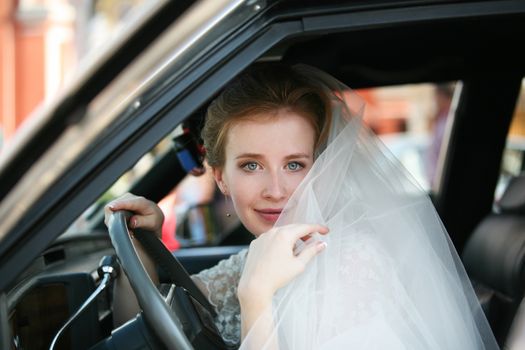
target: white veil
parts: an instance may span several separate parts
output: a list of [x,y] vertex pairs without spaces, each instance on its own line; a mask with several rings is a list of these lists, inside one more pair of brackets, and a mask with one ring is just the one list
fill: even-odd
[[[292,196],[278,221],[277,226],[293,223],[319,223],[330,227],[330,234],[312,238],[327,241],[327,248],[310,262],[305,272],[275,294],[272,307],[267,314],[273,317],[273,327],[268,331],[267,323],[260,320],[252,327],[241,345],[241,349],[407,349],[498,349],[497,344],[454,247],[428,196],[384,146],[363,124],[361,119],[364,103],[355,93],[330,76],[311,67],[297,66],[293,68],[313,83],[325,89],[332,97],[333,119],[329,139],[318,156],[311,170]],[[300,241],[295,249],[300,249],[304,243]]]

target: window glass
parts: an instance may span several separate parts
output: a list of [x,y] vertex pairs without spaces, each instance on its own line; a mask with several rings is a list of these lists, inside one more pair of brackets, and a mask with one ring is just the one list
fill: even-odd
[[187,175],[175,188],[170,194],[160,201],[159,205],[165,215],[165,220],[162,230],[162,240],[169,249],[174,250],[179,248],[201,246],[231,245],[248,244],[252,237],[242,226],[236,214],[230,199],[222,194],[216,185],[210,167],[204,174],[199,176]]
[[93,224],[100,220],[104,213],[101,209],[105,205],[114,199],[130,191],[131,186],[149,171],[150,171],[159,157],[170,151],[172,145],[171,140],[172,135],[168,135],[152,149],[141,157],[141,158],[131,169],[126,172],[106,191],[100,196],[98,200],[85,210],[83,214],[72,223],[65,233],[66,235],[86,231],[91,231]]
[[447,123],[450,119],[452,97],[457,84],[453,82],[435,84],[430,83],[383,87],[356,90],[366,101],[366,106],[364,118],[366,123],[381,139],[393,154],[398,158],[424,190],[429,191],[434,188],[438,180],[440,155],[446,147],[444,140]]
[[523,78],[520,93],[515,109],[512,122],[508,133],[506,145],[503,156],[502,161],[499,180],[495,192],[495,200],[497,201],[501,196],[508,183],[511,178],[518,175],[523,172],[525,165],[523,160],[525,148],[525,79]]
[[[244,230],[235,212],[232,202],[225,197],[218,189],[215,183],[211,169],[206,166],[206,171],[197,177],[191,174],[186,175],[158,204],[162,211],[165,219],[162,229],[162,240],[166,247],[172,251],[182,248],[188,247],[247,244],[253,237]],[[119,197],[128,192],[135,182],[140,179],[168,152],[177,152],[174,141],[184,133],[182,126],[177,128],[146,154],[129,170],[125,173],[89,208],[70,226],[66,234],[73,234],[84,231],[89,231],[92,224],[100,221],[103,214],[102,207],[112,200]]]

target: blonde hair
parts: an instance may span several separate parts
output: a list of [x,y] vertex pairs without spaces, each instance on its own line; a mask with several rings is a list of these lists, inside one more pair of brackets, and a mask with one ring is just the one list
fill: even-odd
[[266,115],[277,112],[282,109],[289,109],[302,116],[309,121],[314,129],[316,138],[315,143],[316,148],[326,140],[331,120],[331,109],[328,95],[319,87],[315,86],[288,65],[272,63],[265,63],[248,69],[226,86],[219,96],[211,103],[207,110],[205,124],[202,130],[201,135],[204,142],[208,164],[213,167],[220,167],[224,165],[225,159],[225,148],[227,140],[228,131],[234,123],[244,119],[256,118],[262,114]]

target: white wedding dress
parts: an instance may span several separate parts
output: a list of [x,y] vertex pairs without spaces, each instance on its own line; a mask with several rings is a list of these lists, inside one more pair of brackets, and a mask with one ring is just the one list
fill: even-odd
[[[294,223],[319,223],[330,227],[330,234],[311,238],[327,242],[327,248],[310,263],[304,273],[276,293],[271,311],[273,326],[268,335],[263,320],[254,325],[241,345],[241,349],[398,349],[498,349],[497,344],[458,256],[429,198],[402,166],[364,125],[361,119],[364,105],[359,97],[333,78],[311,67],[293,67],[313,83],[323,88],[332,96],[333,118],[330,136],[309,173],[291,197],[276,226]],[[207,287],[219,315],[216,323],[224,339],[231,343],[238,342],[240,335],[240,310],[235,294],[246,255],[245,251],[211,269],[196,275]],[[258,332],[266,332],[263,345]],[[299,241],[295,249],[300,250],[305,243]]]
[[215,324],[219,333],[227,345],[237,345],[240,343],[241,331],[240,305],[237,296],[237,289],[240,279],[246,258],[247,250],[245,249],[233,255],[229,258],[220,262],[216,266],[202,271],[198,274],[191,277],[201,286],[203,286],[208,299],[216,311],[217,315],[215,319]]

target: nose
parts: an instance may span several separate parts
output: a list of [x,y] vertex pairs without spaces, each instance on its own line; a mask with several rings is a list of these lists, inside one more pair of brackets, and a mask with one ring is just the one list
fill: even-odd
[[283,173],[282,175],[279,171],[275,172],[268,173],[264,181],[265,181],[262,194],[264,198],[275,201],[279,201],[285,199],[287,195],[286,181],[283,177]]

